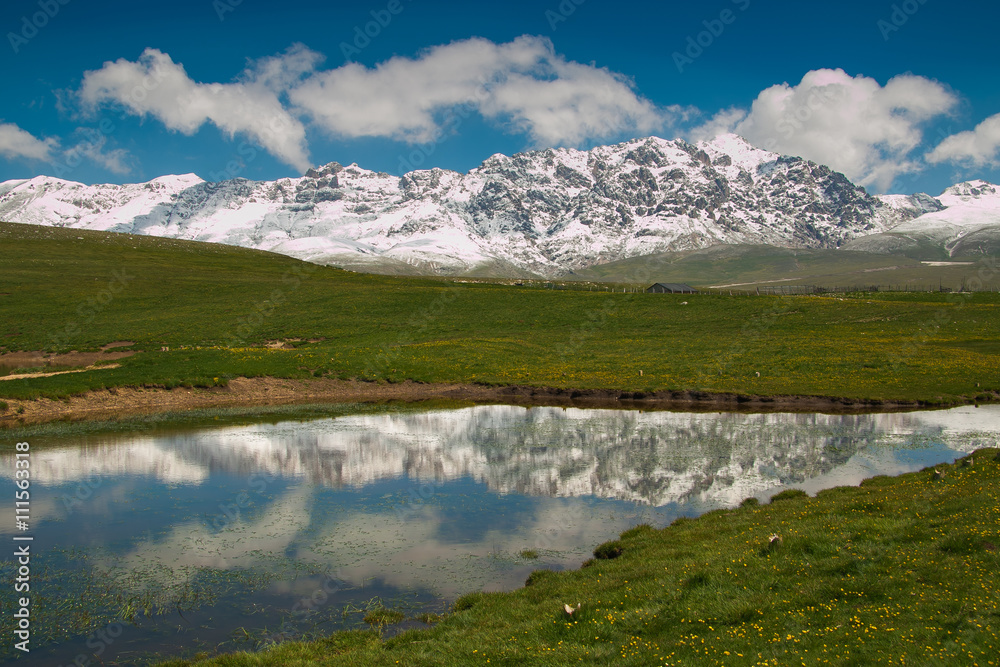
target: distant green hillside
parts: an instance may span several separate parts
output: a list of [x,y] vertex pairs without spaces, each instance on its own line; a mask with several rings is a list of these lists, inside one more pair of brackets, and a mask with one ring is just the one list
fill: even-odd
[[[464,382],[646,391],[673,390],[953,401],[1000,389],[1000,295],[891,294],[788,298],[702,294],[686,297],[638,293],[544,289],[536,283],[522,285],[369,275],[316,266],[283,256],[220,245],[13,224],[0,224],[0,347],[6,350],[94,350],[114,341],[130,341],[139,353],[120,361],[121,366],[52,377],[0,381],[0,398],[58,397],[91,389],[129,385],[214,385],[234,376],[333,377],[387,381]],[[745,254],[731,259],[705,252],[698,261],[705,279],[677,274],[677,278],[703,284],[735,280],[737,267],[765,261]],[[791,264],[824,254],[792,254],[781,260]],[[268,349],[267,341],[286,341],[286,349]],[[989,280],[997,280],[997,270],[980,265]]]
[[[845,249],[797,249],[747,245],[735,246],[721,245],[699,250],[669,253],[634,258],[592,267],[575,273],[573,278],[598,281],[628,281],[633,275],[649,275],[653,282],[684,282],[703,287],[711,286],[726,289],[752,289],[758,285],[812,285],[826,288],[876,286],[883,289],[905,287],[917,289],[943,286],[958,289],[977,274],[984,259],[988,254],[972,252],[950,256],[944,248],[929,242],[887,235],[878,235],[879,248],[892,250],[884,253]],[[1000,276],[994,276],[985,287],[1000,288]],[[967,239],[962,247],[977,248],[976,239]],[[993,245],[982,240],[982,248],[996,252]],[[876,247],[876,240],[873,236],[866,248]]]

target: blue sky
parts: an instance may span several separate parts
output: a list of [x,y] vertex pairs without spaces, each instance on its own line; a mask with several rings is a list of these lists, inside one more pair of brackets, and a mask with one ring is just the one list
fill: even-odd
[[995,30],[1000,18],[997,4],[939,1],[804,3],[728,0],[698,3],[568,0],[468,4],[419,0],[328,2],[241,0],[182,0],[168,3],[7,0],[0,11],[1,51],[5,90],[0,102],[0,181],[47,174],[87,183],[144,181],[164,174],[193,172],[208,180],[237,176],[260,180],[299,175],[309,166],[335,161],[398,174],[412,167],[469,170],[491,155],[547,146],[584,148],[648,135],[699,140],[733,130],[761,147],[830,164],[873,192],[938,192],[954,182],[975,178],[1000,181],[1000,87],[992,67],[997,64]]

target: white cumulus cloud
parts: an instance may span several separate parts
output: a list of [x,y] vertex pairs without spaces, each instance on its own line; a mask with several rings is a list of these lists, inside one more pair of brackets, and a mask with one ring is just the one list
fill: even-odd
[[106,63],[101,69],[85,72],[79,95],[85,106],[91,109],[106,103],[118,103],[139,116],[151,115],[173,130],[191,135],[206,123],[211,123],[230,136],[242,134],[254,140],[276,157],[302,171],[310,166],[304,127],[301,121],[286,109],[279,96],[294,78],[313,68],[320,57],[302,47],[293,47],[285,55],[261,61],[233,83],[198,83],[190,78],[182,65],[173,62],[169,55],[155,49],[146,49],[137,61],[120,60]]
[[63,152],[62,160],[65,165],[73,165],[78,163],[83,156],[112,172],[121,175],[132,173],[133,157],[123,148],[108,148],[110,141],[107,135],[92,128],[78,128],[76,134],[81,138],[75,145]]
[[988,166],[995,167],[1000,165],[1000,113],[988,118],[971,130],[958,133],[947,137],[926,156],[927,161],[935,164],[947,161],[958,163],[969,163],[977,167]]
[[54,152],[58,147],[58,141],[53,138],[40,139],[13,123],[0,123],[0,155],[8,159],[23,158],[46,161],[52,161]]
[[911,155],[923,140],[923,127],[927,121],[950,111],[958,101],[942,83],[908,73],[892,78],[883,86],[870,77],[849,75],[842,70],[821,69],[808,72],[796,87],[785,83],[768,88],[759,94],[748,112],[725,110],[691,133],[693,138],[704,139],[715,133],[735,132],[759,147],[816,161],[842,172],[856,183],[886,190],[898,175],[921,170],[922,164]]
[[485,39],[474,38],[434,47],[415,58],[395,57],[371,68],[355,63],[315,74],[290,93],[290,99],[331,134],[348,137],[377,136],[416,142],[432,141],[444,131],[442,117],[457,107],[464,107],[530,136],[537,145],[572,145],[629,131],[650,132],[664,125],[665,112],[636,94],[629,80],[604,68],[568,61],[554,52],[552,43],[544,38],[525,36],[501,45]]
[[652,133],[684,113],[677,108],[660,108],[636,93],[630,80],[607,69],[569,61],[555,52],[549,39],[525,36],[503,44],[476,37],[431,48],[414,57],[394,57],[370,68],[352,61],[334,69],[321,70],[322,55],[297,44],[282,54],[252,62],[232,83],[197,83],[167,53],[147,48],[136,62],[121,59],[85,73],[78,96],[88,110],[107,103],[120,104],[136,115],[156,117],[168,128],[191,135],[208,122],[230,135],[246,134],[275,156],[302,171],[309,166],[305,120],[336,138],[383,137],[412,143],[433,141],[448,131],[456,113],[477,113],[513,132],[525,134],[536,144],[549,146],[572,145],[628,133]]
[[486,117],[497,119],[509,119],[512,126],[529,135],[536,144],[548,146],[579,145],[589,140],[612,136],[625,132],[650,133],[662,127],[667,119],[652,103],[635,94],[627,80],[607,70],[554,58],[550,55],[544,62],[543,68],[551,70],[553,78],[541,78],[532,73],[512,72],[480,102],[479,109]]

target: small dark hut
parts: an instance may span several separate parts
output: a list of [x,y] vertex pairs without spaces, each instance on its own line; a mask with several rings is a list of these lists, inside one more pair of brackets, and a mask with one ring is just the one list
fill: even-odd
[[645,290],[648,293],[659,293],[682,294],[696,294],[697,290],[686,284],[666,283],[656,283]]

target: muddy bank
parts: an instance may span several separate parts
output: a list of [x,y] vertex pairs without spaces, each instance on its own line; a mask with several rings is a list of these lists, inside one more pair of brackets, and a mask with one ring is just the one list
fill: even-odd
[[611,390],[513,386],[494,387],[472,384],[377,383],[328,379],[293,380],[266,378],[234,378],[227,387],[166,389],[129,387],[90,392],[63,400],[6,400],[8,407],[0,415],[0,426],[25,425],[57,420],[111,419],[134,415],[218,407],[249,407],[317,403],[408,401],[446,399],[485,403],[503,403],[529,406],[533,405],[707,411],[800,411],[834,413],[909,410],[928,407],[946,407],[914,401],[881,401],[802,396],[757,396],[684,391],[626,392]]

